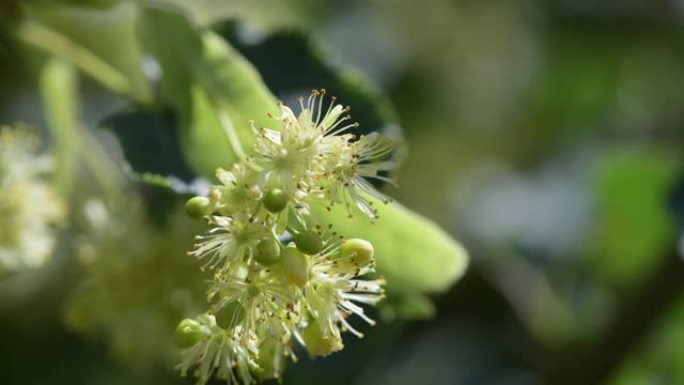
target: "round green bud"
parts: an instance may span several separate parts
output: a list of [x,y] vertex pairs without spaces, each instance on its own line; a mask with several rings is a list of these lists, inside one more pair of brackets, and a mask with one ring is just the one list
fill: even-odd
[[232,327],[232,323],[233,321],[237,322],[241,321],[244,316],[244,312],[242,306],[237,301],[233,301],[222,308],[214,314],[216,324],[222,328],[226,329]]
[[188,200],[185,206],[185,211],[188,216],[192,218],[198,219],[210,214],[211,214],[211,203],[209,199],[205,197],[196,196]]
[[302,252],[311,255],[316,254],[322,250],[323,246],[322,242],[318,234],[311,230],[307,230],[299,233],[295,237],[294,241],[297,248]]
[[282,190],[278,188],[274,188],[266,192],[264,196],[262,201],[265,207],[269,212],[273,213],[277,213],[283,210],[287,204],[288,200],[287,194]]
[[260,241],[256,246],[254,253],[254,259],[261,264],[265,266],[270,266],[277,262],[280,257],[280,249],[279,242],[274,239],[267,238]]
[[321,330],[319,323],[315,320],[313,320],[305,327],[301,334],[306,349],[311,356],[325,356],[343,349],[343,344],[340,338],[334,336],[331,332],[329,335],[325,336]]
[[280,260],[274,267],[283,277],[287,284],[303,287],[308,282],[308,264],[307,257],[295,248],[293,247],[286,247],[281,253]]
[[174,345],[179,348],[188,348],[198,343],[203,338],[204,334],[202,330],[202,326],[196,321],[192,319],[183,319],[178,325],[175,331],[173,338]]
[[374,253],[374,247],[369,241],[357,238],[354,238],[343,241],[339,252],[334,258],[343,262],[350,262],[359,267],[366,265],[372,261]]

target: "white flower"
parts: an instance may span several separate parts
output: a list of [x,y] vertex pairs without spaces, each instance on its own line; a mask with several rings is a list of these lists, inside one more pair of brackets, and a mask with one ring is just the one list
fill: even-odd
[[375,273],[373,256],[363,264],[359,264],[352,260],[354,255],[345,255],[340,253],[340,242],[336,240],[328,243],[325,249],[318,255],[314,256],[310,270],[310,279],[303,291],[304,300],[307,308],[318,322],[324,337],[330,335],[340,338],[340,328],[350,331],[359,337],[364,336],[351,326],[346,319],[349,315],[356,315],[371,325],[375,324],[358,304],[375,305],[384,298],[384,279],[362,279],[365,274]]
[[257,350],[257,338],[253,335],[242,335],[238,341],[234,335],[242,331],[238,328],[229,331],[225,331],[217,326],[214,317],[210,315],[201,315],[196,320],[205,336],[199,341],[184,351],[182,362],[177,366],[184,377],[191,368],[196,367],[195,374],[198,384],[205,384],[215,372],[218,378],[227,380],[227,384],[242,384],[247,385],[256,383],[256,379],[253,374],[259,367],[254,360]]
[[396,166],[395,161],[386,159],[395,147],[392,141],[376,133],[372,133],[368,136],[363,136],[356,141],[351,141],[339,146],[329,155],[327,169],[331,170],[327,174],[327,179],[324,183],[324,197],[334,203],[343,203],[351,215],[352,207],[356,207],[367,216],[373,219],[377,219],[377,210],[372,207],[372,202],[366,197],[373,197],[379,200],[387,202],[388,198],[377,190],[366,178],[392,183],[391,179],[381,173],[393,170]]
[[267,269],[242,269],[235,275],[218,277],[209,292],[209,299],[217,298],[213,308],[213,313],[221,315],[224,320],[223,324],[218,325],[228,330],[237,330],[235,337],[237,341],[255,336],[259,342],[260,352],[257,359],[263,366],[269,367],[271,377],[279,377],[284,367],[285,357],[297,360],[292,348],[292,338],[297,332],[301,316],[300,304],[296,302],[297,296],[293,287],[286,285]]
[[239,325],[246,330],[255,330],[272,320],[283,325],[282,331],[286,333],[295,326],[299,313],[295,306],[295,294],[292,288],[285,285],[266,269],[242,269],[231,275],[225,275],[217,277],[215,282],[209,292],[209,299],[217,295],[218,299],[214,306],[214,311],[218,312],[227,306],[236,305],[231,308],[233,315],[227,327],[233,328]]
[[53,159],[48,155],[39,155],[37,152],[39,144],[37,137],[30,132],[26,127],[20,126],[15,129],[7,126],[0,126],[0,185],[5,186],[20,181],[43,175],[53,170]]
[[187,254],[200,259],[207,259],[202,268],[214,269],[223,264],[222,269],[228,269],[231,262],[238,261],[250,255],[253,249],[259,241],[270,234],[270,228],[266,223],[245,215],[240,215],[236,217],[212,216],[208,219],[211,227],[207,234],[196,237],[197,243],[194,249]]
[[289,107],[279,104],[281,114],[278,120],[281,126],[276,129],[264,128],[258,129],[252,125],[253,131],[256,137],[255,150],[258,155],[257,164],[262,168],[266,184],[281,188],[297,199],[317,188],[317,178],[326,171],[322,166],[326,164],[326,158],[341,143],[345,143],[351,139],[353,135],[339,135],[349,129],[358,126],[359,123],[343,124],[351,118],[347,115],[348,109],[336,103],[333,97],[325,113],[322,107],[325,90],[314,90],[304,105],[304,99],[300,98],[301,112],[297,117]]
[[52,159],[45,155],[38,155],[36,151],[38,143],[36,138],[22,129],[12,129],[3,126],[0,130],[0,198],[0,276],[26,268],[36,268],[45,264],[52,252],[56,241],[54,226],[63,220],[65,213],[64,204],[51,185],[43,179],[51,171]]
[[253,173],[247,168],[239,164],[234,164],[230,172],[221,168],[217,169],[216,176],[223,185],[214,187],[210,196],[214,209],[218,211],[223,215],[234,215],[239,213],[250,214],[256,211],[262,192],[260,187],[256,182]]
[[267,186],[274,186],[282,188],[289,195],[295,197],[301,196],[309,187],[312,174],[310,168],[318,153],[318,145],[321,134],[309,125],[301,125],[290,109],[280,103],[281,115],[279,119],[281,126],[279,131],[267,128],[256,129],[252,127],[256,137],[255,150],[259,157],[256,162],[263,170],[263,178]]

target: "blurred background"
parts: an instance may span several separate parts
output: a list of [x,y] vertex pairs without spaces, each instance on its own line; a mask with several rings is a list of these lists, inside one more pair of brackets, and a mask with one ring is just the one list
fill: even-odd
[[[436,0],[422,1],[239,1],[221,0],[149,2],[101,1],[2,1],[0,35],[0,124],[23,122],[38,129],[47,149],[79,154],[85,166],[76,166],[67,200],[72,213],[60,228],[54,257],[43,267],[0,278],[0,384],[186,384],[173,370],[173,352],[166,337],[184,314],[201,311],[203,278],[193,262],[182,258],[203,225],[185,219],[167,192],[128,182],[138,156],[151,165],[162,154],[160,141],[177,153],[178,144],[156,134],[176,106],[172,98],[150,109],[140,108],[158,88],[159,62],[116,54],[127,50],[126,34],[157,26],[154,20],[136,17],[146,5],[176,3],[174,9],[197,26],[214,29],[255,66],[274,95],[287,101],[313,87],[324,87],[352,106],[352,115],[365,127],[404,137],[405,153],[398,173],[399,187],[386,190],[401,203],[438,223],[467,248],[472,258],[465,276],[447,290],[401,300],[378,311],[379,324],[361,340],[347,339],[345,350],[326,359],[303,360],[287,369],[284,384],[607,384],[684,384],[684,270],[678,245],[684,218],[684,185],[682,159],[684,140],[684,2],[678,0],[584,1]],[[44,66],[54,38],[37,24],[80,36],[102,59],[131,80],[132,88],[121,91],[115,76],[100,80],[86,69],[77,88],[46,86],[51,74]],[[80,130],[73,133],[89,150],[61,146],[54,129],[64,118],[50,106],[65,100],[70,92],[79,95]],[[183,165],[168,165],[184,189],[191,183]],[[165,43],[172,52],[179,39],[170,34]],[[164,212],[163,224],[156,223],[160,206]],[[102,130],[103,121],[121,130]]]

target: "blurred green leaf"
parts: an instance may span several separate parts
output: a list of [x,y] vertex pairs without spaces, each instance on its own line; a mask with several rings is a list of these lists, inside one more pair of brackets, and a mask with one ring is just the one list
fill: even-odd
[[255,27],[263,30],[294,25],[305,25],[314,20],[321,20],[324,13],[331,6],[327,3],[315,0],[302,0],[287,2],[276,0],[248,1],[238,0],[197,0],[190,2],[183,0],[164,0],[182,8],[192,16],[193,20],[197,20],[200,24],[205,25],[221,20],[236,18],[249,20]]
[[151,91],[142,70],[143,61],[135,33],[139,10],[135,3],[122,2],[109,9],[91,8],[63,5],[55,6],[45,5],[41,7],[27,7],[28,19],[20,26],[18,33],[23,40],[46,51],[66,59],[88,74],[116,92],[126,94],[140,102],[148,102],[151,97]]
[[528,131],[534,141],[534,153],[545,154],[550,146],[554,146],[568,139],[580,136],[606,128],[606,122],[614,111],[619,91],[615,88],[619,85],[620,67],[621,35],[603,30],[579,29],[562,25],[550,30],[546,43],[544,62],[531,89],[530,98],[528,103],[530,124],[523,131]]
[[209,177],[213,175],[216,168],[236,161],[252,139],[248,121],[254,120],[258,126],[264,124],[269,112],[276,113],[275,100],[263,83],[257,71],[225,41],[210,31],[202,30],[192,24],[182,15],[169,10],[149,8],[144,13],[141,34],[146,47],[157,59],[162,71],[161,83],[162,99],[170,103],[179,115],[181,142],[188,161],[199,174]]
[[436,311],[435,306],[431,299],[425,295],[419,293],[399,292],[401,293],[390,292],[384,302],[380,304],[380,312],[383,319],[388,320],[398,319],[427,320],[433,318]]
[[330,47],[325,47],[303,31],[293,30],[276,31],[255,43],[248,41],[238,32],[238,24],[224,22],[215,27],[219,33],[230,41],[258,70],[271,91],[280,99],[288,102],[295,102],[298,96],[307,96],[312,89],[326,88],[329,94],[337,97],[339,102],[350,106],[353,119],[361,124],[355,133],[364,134],[376,131],[380,131],[393,136],[400,136],[400,130],[395,112],[386,96],[376,87],[372,80],[365,77],[360,73],[346,67],[340,67],[334,63],[335,54]]
[[612,379],[606,383],[610,385],[670,384],[679,384],[684,383],[684,330],[681,326],[684,321],[684,297],[680,297],[654,329],[652,334],[648,336],[642,347],[631,354],[625,361],[624,365],[616,371]]
[[121,112],[110,116],[102,122],[100,126],[114,133],[119,140],[126,159],[134,171],[138,173],[149,173],[167,176],[171,175],[186,181],[190,181],[194,178],[194,174],[186,163],[180,151],[180,144],[177,136],[172,134],[177,128],[177,124],[171,113],[167,111],[153,111],[144,110]]
[[667,246],[673,243],[675,226],[668,214],[666,205],[669,192],[679,169],[679,156],[665,148],[622,147],[605,150],[600,156],[595,167],[594,182],[598,192],[595,203],[597,212],[597,221],[590,248],[589,261],[596,268],[599,275],[610,284],[622,288],[626,288],[648,275],[660,262]]

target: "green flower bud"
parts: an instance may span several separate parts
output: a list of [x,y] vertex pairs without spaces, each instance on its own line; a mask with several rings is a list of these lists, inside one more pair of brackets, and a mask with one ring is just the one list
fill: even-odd
[[316,320],[313,320],[305,327],[301,334],[302,338],[304,341],[306,349],[311,356],[325,356],[343,349],[343,344],[340,338],[330,334],[324,337],[319,324]]
[[311,255],[316,254],[322,250],[323,246],[322,242],[318,234],[310,230],[301,232],[296,235],[294,240],[297,248],[302,252]]
[[275,188],[268,191],[264,196],[262,201],[265,207],[269,212],[273,213],[277,213],[283,210],[287,204],[288,200],[287,194],[282,190],[278,188]]
[[254,254],[254,259],[261,264],[265,266],[270,266],[277,262],[280,257],[280,249],[279,242],[274,239],[267,238],[260,241],[256,246]]
[[183,319],[178,325],[175,331],[173,338],[174,345],[179,348],[188,348],[194,345],[202,339],[204,335],[201,325],[196,321],[192,319]]
[[212,210],[211,207],[211,203],[209,199],[205,197],[196,196],[188,200],[185,206],[185,210],[187,215],[192,218],[198,219],[210,214]]
[[284,280],[289,284],[301,287],[307,283],[308,279],[308,263],[306,255],[303,254],[293,247],[287,247],[281,252],[280,261],[273,267],[282,275]]
[[364,266],[372,261],[374,253],[374,247],[369,241],[357,238],[346,239],[342,244],[339,252],[335,258],[341,262],[350,262],[359,267]]

